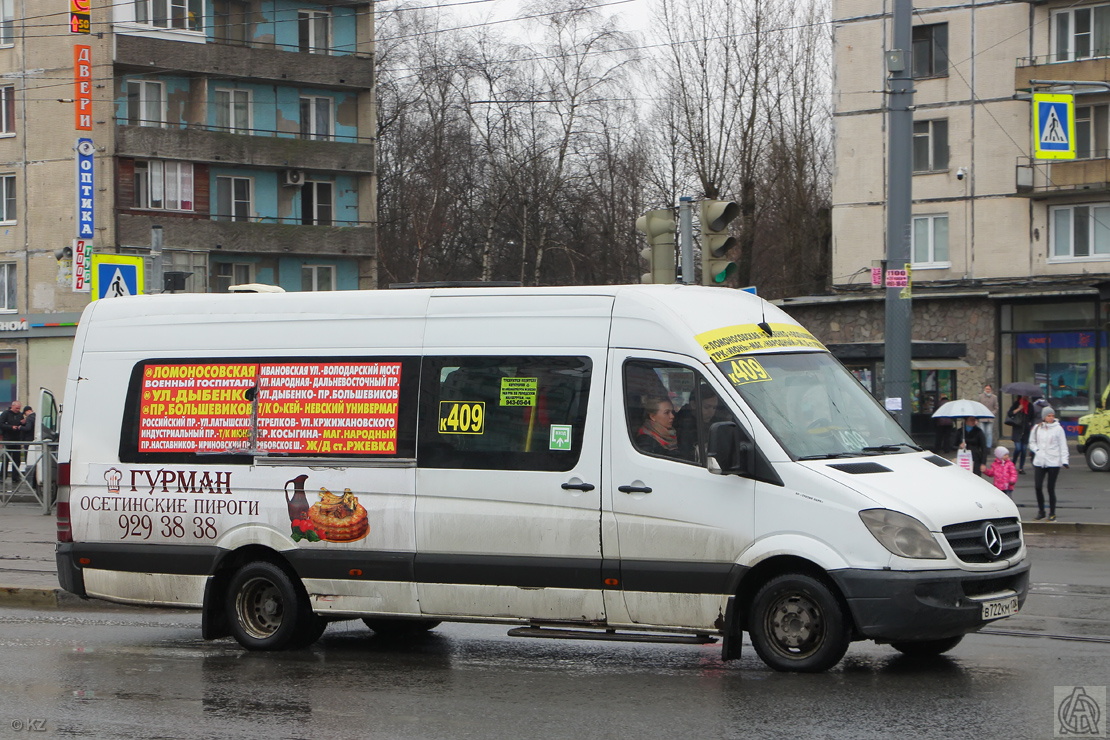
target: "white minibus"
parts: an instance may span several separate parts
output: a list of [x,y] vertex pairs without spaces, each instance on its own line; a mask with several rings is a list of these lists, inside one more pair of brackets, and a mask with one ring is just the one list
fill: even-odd
[[318,293],[136,296],[95,301],[82,314],[68,372],[59,452],[58,563],[61,585],[75,594],[126,603],[201,608],[204,638],[234,637],[247,650],[276,650],[309,646],[332,620],[362,619],[376,632],[413,635],[445,621],[506,623],[516,635],[721,643],[723,658],[736,658],[746,632],[761,659],[777,670],[822,671],[838,663],[853,640],[874,640],[910,654],[939,655],[991,621],[1016,613],[1026,597],[1029,570],[1018,511],[1009,497],[947,460],[921,449],[822,344],[783,311],[749,293],[698,285],[561,287],[450,287]]

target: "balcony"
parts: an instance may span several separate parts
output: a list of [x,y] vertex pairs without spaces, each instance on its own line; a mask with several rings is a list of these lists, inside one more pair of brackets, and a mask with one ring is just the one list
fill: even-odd
[[162,225],[165,248],[259,254],[298,254],[320,256],[348,256],[371,257],[376,255],[373,228],[311,226],[264,223],[217,221],[195,217],[183,217],[176,214],[140,215],[120,212],[117,216],[119,245],[126,247],[144,247],[150,244],[152,225]]
[[1016,171],[1016,185],[1017,193],[1035,200],[1066,196],[1103,195],[1110,192],[1110,159],[1105,158],[1064,161],[1035,161],[1025,157],[1018,159]]
[[116,156],[165,159],[220,164],[229,164],[273,168],[285,168],[369,174],[374,171],[374,150],[368,139],[364,142],[307,140],[290,136],[256,136],[208,130],[201,128],[164,128],[127,125],[116,127]]
[[1054,55],[1018,58],[1016,62],[1015,79],[1015,90],[1028,90],[1032,87],[1030,79],[1048,79],[1066,81],[1092,80],[1097,81],[1110,80],[1110,57],[1101,57],[1071,61],[1057,62]]
[[338,56],[302,53],[268,47],[262,48],[219,43],[187,43],[132,35],[120,34],[115,36],[116,48],[114,63],[118,70],[128,72],[182,73],[222,79],[245,79],[290,85],[305,85],[328,89],[371,89],[374,84],[374,64],[371,56],[359,54]]

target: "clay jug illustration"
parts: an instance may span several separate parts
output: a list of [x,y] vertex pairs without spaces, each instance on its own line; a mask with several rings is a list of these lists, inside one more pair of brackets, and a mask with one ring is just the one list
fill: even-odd
[[[307,517],[309,509],[309,505],[304,488],[304,484],[309,476],[302,474],[286,482],[285,487],[285,494],[287,501],[288,510],[291,521]],[[294,491],[291,497],[289,495],[289,487],[291,483],[294,487]]]

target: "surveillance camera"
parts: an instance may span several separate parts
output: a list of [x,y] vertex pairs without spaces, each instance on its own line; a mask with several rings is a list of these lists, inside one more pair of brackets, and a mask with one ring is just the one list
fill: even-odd
[[966,177],[968,172],[966,168],[962,167],[957,170],[956,174],[957,180],[962,180]]

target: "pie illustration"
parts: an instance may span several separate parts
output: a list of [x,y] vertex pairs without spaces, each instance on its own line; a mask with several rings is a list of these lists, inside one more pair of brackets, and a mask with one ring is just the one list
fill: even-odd
[[347,488],[342,496],[332,493],[325,488],[320,488],[320,501],[309,507],[308,518],[321,540],[336,542],[352,542],[363,538],[368,534],[369,526],[366,509],[358,502],[358,498]]

